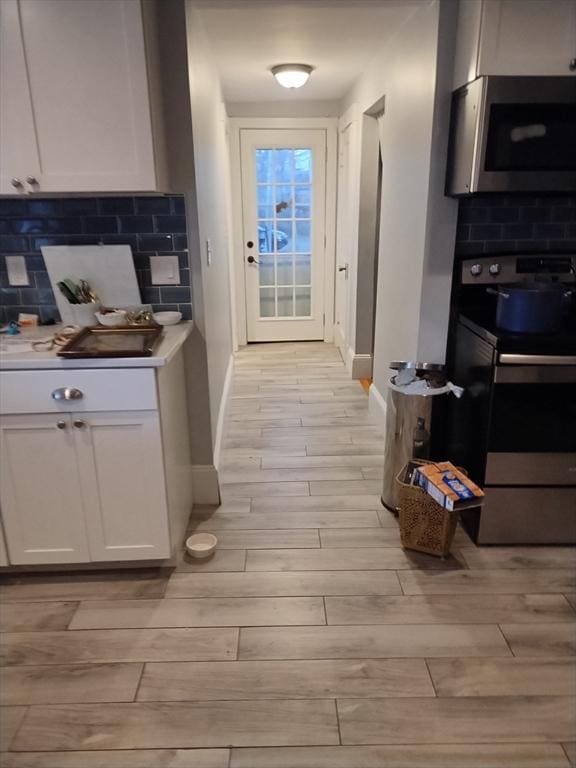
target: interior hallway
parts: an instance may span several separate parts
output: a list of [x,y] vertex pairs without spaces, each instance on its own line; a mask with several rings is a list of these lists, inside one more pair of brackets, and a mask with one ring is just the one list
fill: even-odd
[[367,414],[367,397],[359,383],[350,381],[336,347],[320,343],[253,345],[239,352],[222,460],[223,504],[217,509],[195,509],[190,529],[216,532],[220,543],[214,558],[202,564],[182,559],[176,570],[6,577],[0,582],[3,675],[0,681],[2,768],[521,768],[565,768],[576,763],[574,725],[576,606],[573,549],[556,547],[478,549],[458,530],[453,559],[446,561],[401,550],[396,521],[380,504],[383,435]]

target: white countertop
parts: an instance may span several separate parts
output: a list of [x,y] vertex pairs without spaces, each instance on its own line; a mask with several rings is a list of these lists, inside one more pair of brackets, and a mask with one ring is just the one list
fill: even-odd
[[57,356],[57,349],[38,351],[32,349],[31,342],[49,339],[63,326],[56,325],[24,330],[16,336],[0,335],[0,371],[17,370],[108,368],[141,368],[160,367],[166,365],[178,350],[192,331],[194,322],[182,322],[176,325],[164,327],[162,335],[152,356],[148,357],[67,359]]

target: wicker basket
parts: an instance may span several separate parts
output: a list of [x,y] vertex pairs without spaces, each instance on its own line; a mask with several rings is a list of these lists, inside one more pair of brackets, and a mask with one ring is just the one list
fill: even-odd
[[[398,487],[400,508],[399,518],[401,541],[404,548],[442,557],[449,555],[458,519],[458,512],[451,512],[442,507],[421,488],[404,483],[400,478],[404,476],[404,469],[396,479]],[[419,464],[428,464],[432,462],[420,461]]]

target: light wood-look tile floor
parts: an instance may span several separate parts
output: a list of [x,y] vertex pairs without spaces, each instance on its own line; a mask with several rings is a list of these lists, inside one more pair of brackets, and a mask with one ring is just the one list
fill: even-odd
[[190,530],[215,531],[221,543],[213,559],[199,564],[181,555],[177,569],[7,577],[1,581],[0,765],[4,768],[565,768],[576,765],[576,587],[574,550],[566,547],[478,548],[458,529],[452,558],[445,561],[401,550],[396,520],[380,504],[383,438],[380,427],[368,416],[368,397],[360,384],[350,380],[336,347],[319,343],[253,345],[238,354],[221,464],[222,506],[194,509]]

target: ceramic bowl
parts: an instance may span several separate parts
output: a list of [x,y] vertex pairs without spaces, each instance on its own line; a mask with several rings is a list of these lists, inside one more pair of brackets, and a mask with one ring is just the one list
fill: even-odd
[[96,312],[96,318],[101,325],[109,327],[118,327],[127,325],[127,314],[125,310],[118,310],[106,313]]
[[190,536],[186,541],[186,550],[190,556],[197,559],[201,559],[209,557],[215,550],[217,543],[217,537],[208,533],[200,533]]
[[153,320],[158,324],[164,326],[174,325],[179,323],[182,318],[182,313],[177,311],[161,311],[153,314]]

